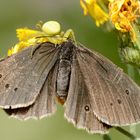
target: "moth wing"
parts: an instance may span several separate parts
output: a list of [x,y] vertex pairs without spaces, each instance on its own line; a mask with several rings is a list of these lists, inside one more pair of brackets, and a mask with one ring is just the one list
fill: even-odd
[[100,121],[97,118],[93,112],[93,109],[91,105],[91,101],[92,101],[89,96],[89,91],[85,82],[84,83],[84,78],[82,74],[79,66],[76,59],[73,59],[71,75],[70,79],[70,83],[67,100],[66,99],[65,106],[65,116],[67,120],[73,123],[76,127],[84,129],[91,133],[107,133],[108,131],[109,126],[105,124],[104,124]]
[[57,64],[56,66],[55,64],[54,68],[52,68],[48,75],[46,80],[37,98],[33,104],[27,107],[20,108],[14,109],[5,109],[6,112],[13,117],[23,120],[26,120],[31,118],[38,119],[52,115],[56,110],[55,96],[56,94],[56,80],[58,68]]
[[81,46],[80,45],[78,49],[77,47],[77,57],[80,69],[83,75],[84,80],[86,84],[87,88],[89,92],[89,97],[91,101],[91,105],[93,109],[94,114],[98,117],[98,119],[105,123],[109,125],[115,126],[126,125],[139,122],[140,120],[140,88],[119,68],[109,60],[101,55],[95,52],[91,52],[91,51]]
[[[20,52],[5,59],[0,61],[0,107],[7,109],[10,108],[15,108],[26,107],[34,103],[44,83],[49,72],[52,68],[56,62],[59,49],[53,45],[49,43],[43,43],[45,44],[41,44],[35,48],[34,47],[36,46],[26,48],[26,49]],[[32,55],[32,51],[35,50],[33,56]]]

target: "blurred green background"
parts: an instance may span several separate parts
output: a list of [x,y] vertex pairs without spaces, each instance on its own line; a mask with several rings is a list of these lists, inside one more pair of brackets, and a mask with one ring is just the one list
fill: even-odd
[[[36,24],[41,20],[45,22],[45,21],[50,20],[56,20],[60,22],[64,30],[70,28],[74,30],[76,37],[76,39],[82,43],[86,46],[95,50],[101,53],[110,59],[116,64],[121,67],[126,71],[124,64],[122,63],[118,54],[118,48],[117,50],[118,44],[117,37],[115,33],[108,33],[96,27],[94,23],[90,17],[84,17],[83,12],[79,4],[79,0],[73,0],[69,1],[63,0],[26,0],[22,1],[18,0],[1,0],[0,3],[0,55],[3,56],[7,54],[7,49],[14,45],[17,41],[15,32],[16,28],[23,27],[27,27],[34,28]],[[13,118],[9,118],[4,111],[0,110],[0,140],[72,140],[102,140],[102,135],[92,135],[83,130],[78,130],[63,117],[64,112],[64,108],[58,104],[58,108],[56,114],[51,117],[36,121],[37,120],[20,121]],[[126,140],[129,139],[114,129],[110,129],[110,135],[112,139],[121,139]],[[140,128],[138,125],[137,128],[137,132],[139,132]],[[124,127],[127,129],[129,127]]]

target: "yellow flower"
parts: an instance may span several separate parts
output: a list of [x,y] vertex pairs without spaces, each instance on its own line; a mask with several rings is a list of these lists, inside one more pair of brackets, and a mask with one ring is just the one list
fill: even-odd
[[8,56],[9,56],[18,52],[24,49],[25,48],[30,46],[33,45],[33,42],[31,43],[23,41],[20,42],[15,45],[15,46],[8,50]]
[[82,7],[84,11],[84,15],[90,14],[95,21],[97,26],[101,26],[100,25],[105,23],[108,19],[109,18],[107,13],[104,11],[103,10],[97,3],[96,0],[80,0],[81,7]]
[[13,53],[14,49],[12,46],[12,48],[8,50],[8,56],[12,56],[10,55],[15,54]]
[[31,38],[36,37],[40,35],[41,37],[42,33],[41,31],[32,30],[27,28],[21,28],[16,30],[17,36],[20,42],[21,41],[26,41]]
[[130,32],[132,39],[135,40],[135,35],[134,30],[132,26],[132,23],[137,20],[137,19],[140,15],[140,6],[139,1],[135,0],[115,0],[111,3],[110,3],[109,7],[110,11],[110,18],[112,22],[115,26],[116,29],[122,32]]

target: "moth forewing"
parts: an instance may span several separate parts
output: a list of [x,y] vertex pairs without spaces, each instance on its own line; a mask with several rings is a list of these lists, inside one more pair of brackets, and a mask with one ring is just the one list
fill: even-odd
[[[50,43],[45,43],[47,44],[41,44],[36,51],[32,57],[31,58],[32,47],[29,47],[20,52],[5,59],[0,62],[0,72],[1,76],[0,81],[0,89],[1,87],[0,94],[0,107],[7,109],[10,108],[15,108],[26,107],[34,103],[45,81],[48,74],[54,65],[57,59],[59,49],[55,47],[56,46]],[[50,50],[54,49],[51,53]],[[46,50],[43,53],[42,50]],[[49,50],[50,53],[48,53]]]

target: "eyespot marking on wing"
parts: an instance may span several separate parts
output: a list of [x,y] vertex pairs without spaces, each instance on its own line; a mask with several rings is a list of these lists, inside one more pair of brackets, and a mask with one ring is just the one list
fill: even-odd
[[121,104],[123,102],[119,99],[117,99],[118,104]]
[[85,105],[84,108],[86,112],[90,111],[90,109],[89,105]]
[[14,88],[15,93],[16,92],[18,88],[16,88],[18,87]]
[[9,88],[10,84],[6,84],[5,87],[7,90]]
[[131,92],[127,89],[126,88],[125,92],[128,96],[130,93]]

